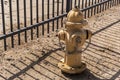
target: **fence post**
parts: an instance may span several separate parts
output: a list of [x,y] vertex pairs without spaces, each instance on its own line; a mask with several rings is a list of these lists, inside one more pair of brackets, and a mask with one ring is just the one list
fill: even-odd
[[71,2],[73,1],[71,0],[66,0],[66,12],[68,13],[72,7]]

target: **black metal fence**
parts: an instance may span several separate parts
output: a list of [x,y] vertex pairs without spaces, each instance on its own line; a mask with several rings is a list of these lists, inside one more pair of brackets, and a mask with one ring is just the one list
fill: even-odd
[[63,26],[62,22],[64,17],[68,14],[66,13],[75,6],[78,5],[83,12],[86,19],[94,15],[112,7],[113,6],[120,4],[120,0],[0,0],[0,10],[1,8],[0,15],[0,21],[1,19],[0,25],[1,29],[0,30],[0,49],[2,49],[6,50],[11,47],[13,48],[16,46],[14,45],[19,45],[34,39],[37,38],[41,37],[40,36],[48,34],[58,29]]

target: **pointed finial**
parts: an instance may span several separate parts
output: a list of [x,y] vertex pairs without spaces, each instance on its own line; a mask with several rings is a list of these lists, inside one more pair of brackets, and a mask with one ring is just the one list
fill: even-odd
[[76,4],[74,8],[78,8],[77,9],[79,8]]
[[78,8],[77,4],[75,7],[76,8]]

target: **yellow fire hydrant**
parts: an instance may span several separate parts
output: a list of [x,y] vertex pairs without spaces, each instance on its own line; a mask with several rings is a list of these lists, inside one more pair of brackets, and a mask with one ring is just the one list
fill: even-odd
[[83,17],[83,15],[79,8],[77,7],[73,9],[68,13],[67,17],[67,21],[65,22],[65,26],[66,30],[61,30],[58,32],[58,36],[59,40],[65,43],[66,45],[66,47],[64,59],[63,59],[58,63],[58,67],[64,72],[66,73],[73,74],[80,73],[86,69],[86,64],[84,63],[82,63],[81,59],[82,47],[86,40],[91,38],[92,34],[92,32],[88,30],[82,28],[88,24],[88,23]]

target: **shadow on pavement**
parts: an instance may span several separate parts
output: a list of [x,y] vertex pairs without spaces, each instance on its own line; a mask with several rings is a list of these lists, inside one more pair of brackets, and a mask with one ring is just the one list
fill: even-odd
[[64,76],[70,79],[71,80],[82,80],[80,79],[85,80],[100,80],[102,79],[98,78],[91,73],[89,69],[86,69],[85,71],[79,74],[72,74],[74,75],[70,74],[69,74],[62,72]]

